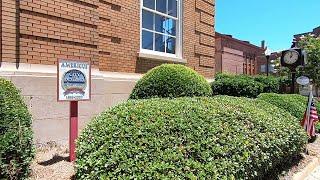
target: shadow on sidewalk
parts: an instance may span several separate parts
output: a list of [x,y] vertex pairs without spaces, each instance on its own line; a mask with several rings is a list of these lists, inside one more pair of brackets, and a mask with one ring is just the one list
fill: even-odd
[[68,156],[64,157],[59,155],[55,155],[49,160],[44,161],[37,163],[40,165],[44,166],[48,166],[52,165],[61,161],[68,161],[69,159],[69,157]]

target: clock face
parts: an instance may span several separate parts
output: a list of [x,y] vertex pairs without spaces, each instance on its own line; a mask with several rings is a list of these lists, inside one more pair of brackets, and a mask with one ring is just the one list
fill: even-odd
[[284,56],[284,62],[287,64],[293,64],[298,61],[299,57],[299,53],[297,51],[293,50],[290,50],[286,52]]

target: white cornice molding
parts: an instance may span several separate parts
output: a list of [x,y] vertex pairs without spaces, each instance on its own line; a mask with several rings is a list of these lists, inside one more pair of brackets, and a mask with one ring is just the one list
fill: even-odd
[[[21,63],[20,62],[18,70],[16,67],[16,63],[2,62],[0,68],[0,76],[5,76],[9,75],[14,76],[21,76],[19,75],[28,76],[40,76],[55,77],[57,73],[57,66],[55,65],[49,65],[33,64]],[[92,72],[93,79],[94,78],[111,79],[118,80],[139,80],[142,76],[142,74],[130,73],[118,72],[114,72],[100,71],[99,69],[93,68],[91,72]]]
[[[49,65],[33,64],[21,63],[20,62],[18,70],[16,67],[16,63],[14,63],[2,62],[0,68],[0,76],[28,76],[49,77],[56,77],[57,71],[57,66],[55,65]],[[140,79],[143,75],[144,74],[131,73],[119,72],[115,72],[101,71],[98,69],[94,68],[91,72],[92,72],[92,78],[96,79],[100,79],[120,81],[136,81]],[[207,79],[208,83],[213,81],[213,79]]]

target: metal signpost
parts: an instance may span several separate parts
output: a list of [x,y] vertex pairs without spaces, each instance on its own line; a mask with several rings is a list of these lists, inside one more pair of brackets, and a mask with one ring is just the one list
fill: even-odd
[[70,117],[69,115],[70,120],[69,139],[69,152],[70,162],[75,161],[76,156],[75,151],[75,141],[78,136],[78,101],[89,101],[91,98],[91,68],[90,61],[65,60],[59,60],[58,64],[57,83],[57,98],[59,102],[64,101],[70,101]]

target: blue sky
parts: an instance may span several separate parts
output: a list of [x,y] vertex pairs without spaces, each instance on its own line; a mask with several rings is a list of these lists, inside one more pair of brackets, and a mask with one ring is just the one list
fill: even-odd
[[256,45],[260,45],[261,40],[266,40],[268,46],[271,50],[275,51],[290,48],[294,33],[295,34],[312,31],[313,28],[320,26],[320,0],[216,0],[216,31],[225,34],[230,34],[239,39],[243,40],[247,40]]

